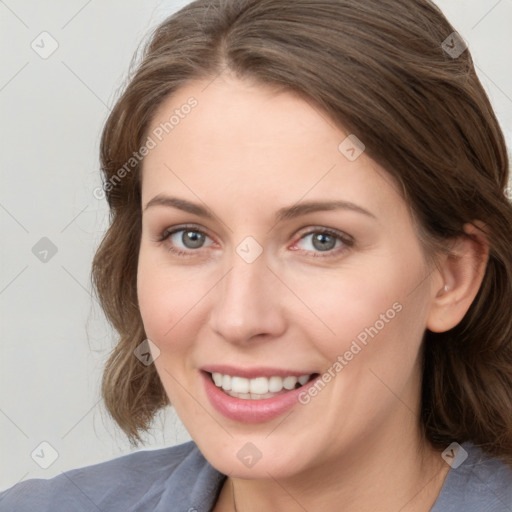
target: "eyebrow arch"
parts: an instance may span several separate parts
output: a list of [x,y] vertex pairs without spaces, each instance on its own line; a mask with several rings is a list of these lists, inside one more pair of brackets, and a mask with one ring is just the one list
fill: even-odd
[[319,211],[329,211],[342,209],[344,210],[348,210],[363,214],[372,218],[376,219],[376,216],[367,210],[351,202],[345,201],[309,201],[296,204],[290,207],[281,208],[276,215],[276,222],[280,222],[294,218],[303,215]]
[[[345,201],[309,201],[300,203],[287,207],[281,208],[276,214],[276,222],[280,222],[318,211],[329,211],[341,209],[348,210],[363,214],[372,218],[376,219],[375,215],[363,208],[353,203]],[[151,207],[159,205],[160,206],[173,207],[198,216],[213,219],[213,215],[209,210],[202,206],[184,199],[159,194],[149,201],[145,206],[144,211]]]
[[145,206],[144,211],[151,207],[159,205],[169,207],[173,207],[198,216],[213,219],[214,217],[210,211],[201,205],[183,199],[159,194],[149,201]]

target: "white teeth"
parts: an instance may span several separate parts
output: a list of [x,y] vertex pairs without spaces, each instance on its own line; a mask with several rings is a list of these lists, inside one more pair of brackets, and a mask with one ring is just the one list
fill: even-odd
[[234,375],[231,379],[231,390],[236,393],[249,393],[249,379],[235,376]]
[[299,381],[300,385],[303,385],[309,380],[310,376],[308,375],[304,375],[298,378],[298,383]]
[[285,389],[290,390],[294,389],[295,385],[297,382],[297,378],[292,376],[288,376],[287,378],[286,376],[283,382],[283,385]]
[[244,399],[255,399],[270,398],[281,392],[283,389],[287,390],[291,390],[295,388],[297,384],[304,385],[309,381],[311,374],[298,377],[294,376],[287,376],[283,378],[279,376],[265,377],[258,377],[250,379],[237,376],[224,375],[218,372],[213,372],[212,377],[213,381],[217,387],[221,388],[231,396]]
[[222,378],[222,386],[220,387],[226,391],[232,390],[231,389],[231,376],[227,375],[223,375]]
[[274,376],[269,379],[269,391],[275,393],[281,391],[283,387],[283,381],[282,377]]
[[259,377],[250,380],[249,385],[250,392],[256,394],[262,395],[268,393],[269,389],[269,382],[267,378],[263,377]]

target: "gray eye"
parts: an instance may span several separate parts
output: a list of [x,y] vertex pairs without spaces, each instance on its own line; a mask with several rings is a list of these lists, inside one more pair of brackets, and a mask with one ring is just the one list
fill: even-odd
[[336,246],[337,239],[333,236],[325,233],[314,233],[312,236],[312,244],[314,248],[320,251],[328,251],[332,249]]
[[183,244],[186,248],[193,249],[197,248],[202,247],[205,241],[205,235],[196,231],[184,230],[182,232],[181,240]]
[[169,239],[171,245],[180,249],[195,249],[202,248],[205,244],[206,240],[210,238],[205,235],[205,234],[198,230],[190,229],[179,229],[168,235]]

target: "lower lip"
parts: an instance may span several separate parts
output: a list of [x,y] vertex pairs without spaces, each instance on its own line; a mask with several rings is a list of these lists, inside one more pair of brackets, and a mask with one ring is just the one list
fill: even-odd
[[291,390],[287,392],[271,398],[254,400],[236,398],[228,395],[214,384],[209,373],[201,371],[201,374],[204,380],[206,393],[213,407],[227,418],[243,423],[257,423],[269,421],[280,416],[298,403],[298,396],[305,391],[316,382],[318,376],[299,388]]

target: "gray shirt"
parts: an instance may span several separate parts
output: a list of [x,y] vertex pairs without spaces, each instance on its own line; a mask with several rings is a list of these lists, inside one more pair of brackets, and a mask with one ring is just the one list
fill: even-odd
[[[207,462],[193,441],[165,449],[140,451],[98,464],[68,471],[48,480],[34,479],[21,482],[0,494],[0,512],[194,512],[211,512],[226,476],[220,473]],[[512,470],[500,460],[488,457],[477,447],[469,443],[461,445],[469,453],[467,458],[456,470],[454,465],[449,471],[439,496],[430,512],[512,512]]]

